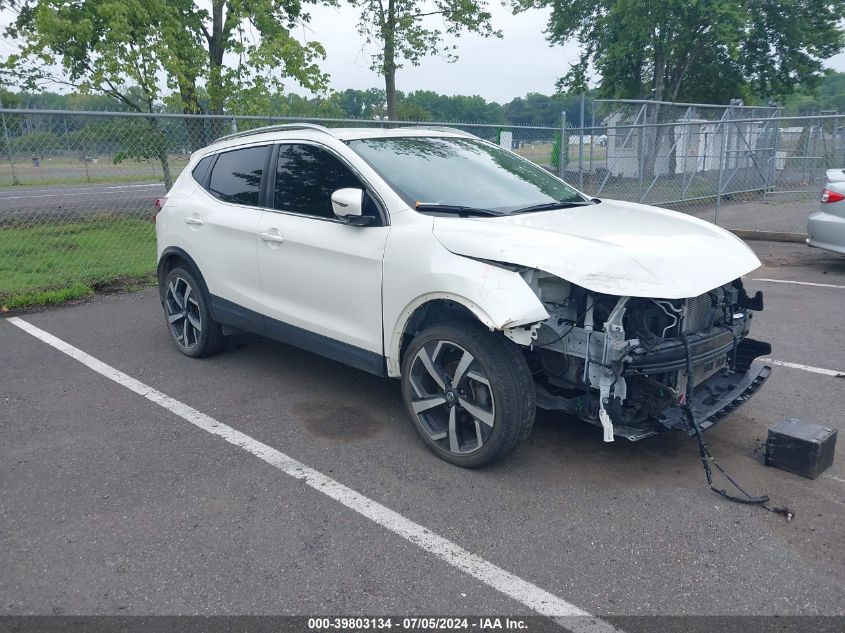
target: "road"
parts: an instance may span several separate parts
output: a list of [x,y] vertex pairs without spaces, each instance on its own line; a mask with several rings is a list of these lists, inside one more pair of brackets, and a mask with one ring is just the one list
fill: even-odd
[[149,214],[155,199],[165,194],[164,184],[160,182],[143,182],[117,185],[71,185],[27,187],[10,187],[0,188],[0,222],[31,221],[48,217],[79,217],[98,212],[113,212],[142,215]]
[[[508,461],[477,471],[461,470],[437,459],[423,447],[402,409],[398,383],[369,375],[301,351],[252,336],[236,336],[225,353],[199,362],[180,355],[168,340],[155,290],[100,296],[78,305],[21,315],[22,319],[131,377],[237,432],[234,444],[86,366],[16,326],[0,322],[0,570],[0,614],[531,614],[530,599],[515,597],[385,526],[311,483],[251,454],[250,441],[278,451],[536,588],[599,617],[661,615],[845,615],[845,462],[840,455],[824,477],[812,481],[761,465],[767,428],[789,415],[843,429],[843,379],[777,365],[769,382],[750,403],[707,435],[713,455],[751,492],[764,492],[796,513],[791,522],[761,509],[727,502],[708,490],[693,442],[666,434],[637,443],[602,443],[600,429],[558,415],[540,414],[533,435]],[[754,337],[773,342],[775,360],[845,371],[845,259],[795,245],[755,243],[766,265],[746,278],[750,290],[763,289],[767,308],[755,318]]]
[[[30,187],[10,187],[0,188],[0,222],[9,223],[20,221],[32,222],[43,218],[54,217],[70,218],[83,217],[92,213],[111,212],[144,216],[148,215],[155,198],[166,194],[163,183],[151,181],[118,185],[65,185]],[[817,198],[798,201],[784,196],[772,195],[760,200],[735,202],[724,201],[720,215],[719,225],[729,229],[760,230],[795,233],[806,233],[806,217],[818,208]],[[699,204],[683,203],[675,206],[676,210],[691,214],[709,221],[713,221],[715,207]]]

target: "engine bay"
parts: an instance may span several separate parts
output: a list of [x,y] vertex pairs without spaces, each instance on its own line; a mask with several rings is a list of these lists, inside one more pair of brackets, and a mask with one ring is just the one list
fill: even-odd
[[535,381],[539,408],[564,411],[603,428],[605,441],[613,441],[614,435],[637,441],[667,429],[686,431],[681,408],[688,403],[706,429],[751,396],[768,376],[768,368],[752,361],[770,352],[770,345],[747,338],[754,312],[763,309],[762,293],[749,298],[740,278],[696,297],[677,299],[621,297],[593,292],[541,271],[527,270],[521,273],[550,314],[548,320],[523,328],[523,333],[505,333],[518,342],[521,335],[531,339],[525,350]]

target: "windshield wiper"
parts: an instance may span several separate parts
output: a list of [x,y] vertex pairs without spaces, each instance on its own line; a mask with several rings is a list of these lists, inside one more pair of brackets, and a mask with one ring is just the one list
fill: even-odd
[[502,216],[506,214],[493,210],[461,205],[457,205],[428,202],[417,202],[415,206],[416,210],[421,211],[435,211],[447,213],[454,213],[462,216],[466,215],[493,216]]
[[591,205],[596,203],[589,201],[554,201],[556,202],[541,203],[517,209],[510,212],[512,214],[516,214],[566,208]]

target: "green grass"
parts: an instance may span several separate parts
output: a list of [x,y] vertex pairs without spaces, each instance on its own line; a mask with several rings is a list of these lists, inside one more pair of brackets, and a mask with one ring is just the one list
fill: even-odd
[[[514,150],[518,154],[538,164],[549,164],[551,161],[551,155],[553,147],[552,143],[527,143],[524,145]],[[592,151],[592,160],[597,161],[602,161],[606,159],[606,148],[597,145],[591,148],[589,144],[585,143],[583,149],[583,161],[586,166],[590,161]],[[569,145],[569,158],[568,165],[577,164],[579,157],[579,145]]]
[[[92,175],[88,177],[83,175],[77,176],[57,176],[35,177],[23,175],[17,177],[17,185],[11,181],[5,182],[0,182],[0,188],[8,188],[20,186],[44,186],[90,184],[119,184],[145,182],[161,180],[160,176],[136,174],[132,175]],[[175,172],[172,177],[175,181],[180,172]]]
[[90,295],[94,290],[110,285],[147,285],[155,268],[155,226],[147,220],[114,216],[98,216],[98,218],[74,223],[0,228],[0,309],[13,309],[62,302]]
[[[0,188],[18,186],[39,186],[89,184],[114,184],[162,181],[163,175],[159,164],[156,160],[142,161],[129,159],[118,163],[113,163],[110,157],[100,155],[97,163],[90,162],[86,165],[77,159],[65,157],[44,158],[39,167],[34,167],[27,156],[19,156],[15,157],[14,178],[12,174],[12,168],[8,161],[0,159]],[[172,155],[168,161],[174,181],[187,163],[187,157]]]

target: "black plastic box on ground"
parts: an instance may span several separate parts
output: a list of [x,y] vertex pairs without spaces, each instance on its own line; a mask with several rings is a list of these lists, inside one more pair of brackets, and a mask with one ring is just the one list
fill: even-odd
[[768,430],[765,460],[766,465],[775,467],[812,479],[816,478],[833,463],[837,431],[820,425],[791,418],[787,418]]

